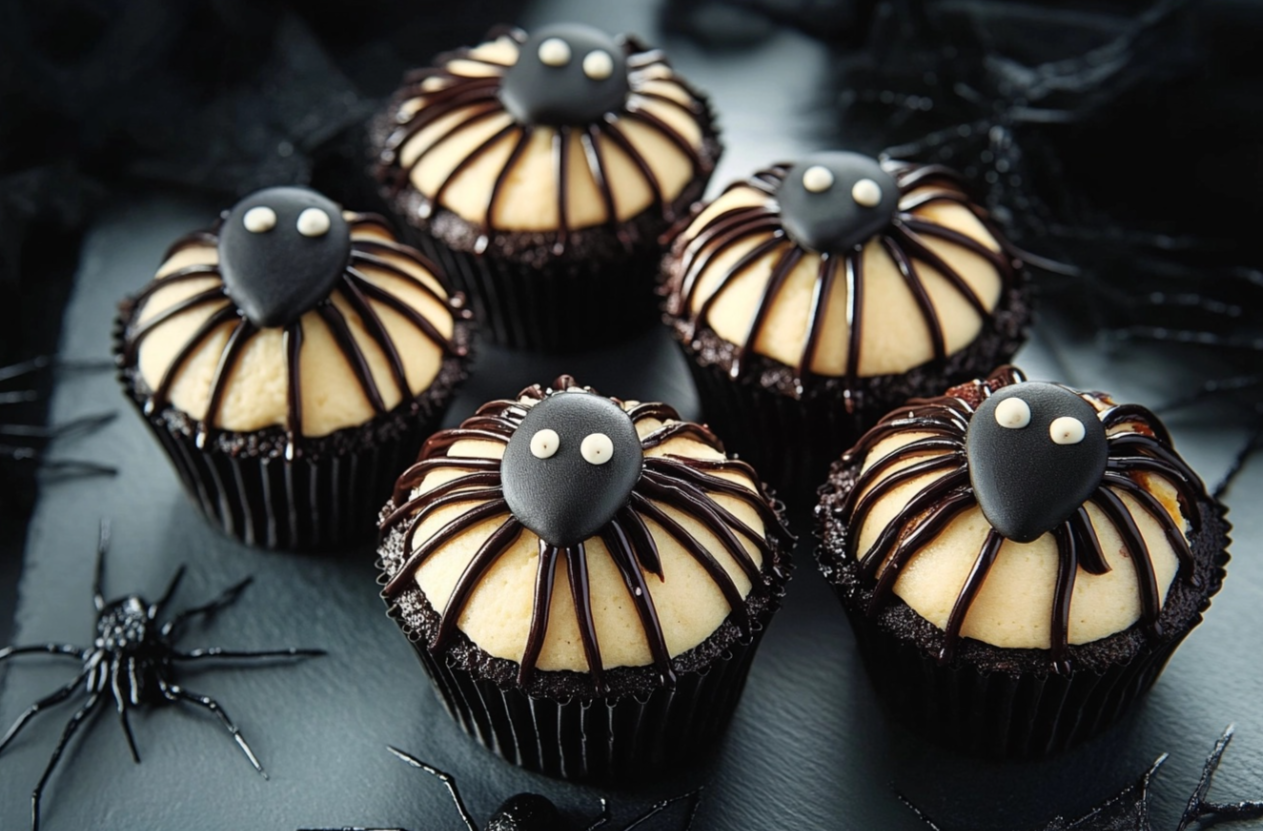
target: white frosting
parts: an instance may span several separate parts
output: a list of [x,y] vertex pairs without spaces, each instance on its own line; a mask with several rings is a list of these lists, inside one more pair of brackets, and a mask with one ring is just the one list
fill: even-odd
[[564,39],[558,38],[549,38],[540,43],[538,50],[538,57],[544,65],[552,67],[562,67],[569,63],[571,56],[571,50],[568,43]]
[[[376,414],[320,314],[310,311],[300,319],[304,334],[300,362],[302,433],[308,436],[320,436],[370,420]],[[249,339],[227,381],[215,426],[222,429],[242,432],[287,425],[289,385],[282,329],[268,328]],[[371,298],[368,302],[377,313],[402,360],[409,389],[400,390],[385,354],[367,331],[358,315],[336,291],[331,300],[345,317],[352,336],[361,349],[388,409],[428,388],[440,370],[443,352],[400,314]],[[156,389],[170,364],[202,322],[230,303],[227,299],[184,311],[155,329],[141,342],[137,366],[148,388]],[[217,329],[186,361],[170,387],[170,405],[200,420],[206,416],[212,381],[233,325],[232,320]],[[451,311],[416,285],[369,263],[358,263],[357,270],[371,282],[389,292],[424,316],[447,338],[454,332]],[[172,284],[153,293],[136,317],[139,324],[189,297],[223,284],[221,278],[210,276]],[[155,280],[191,265],[214,265],[219,261],[216,248],[208,244],[182,248],[161,265]],[[424,283],[444,299],[448,296],[442,285],[413,258],[385,252],[382,257]],[[352,240],[394,239],[380,226],[366,224],[352,228]]]
[[277,217],[273,209],[265,206],[257,206],[247,211],[242,218],[244,228],[253,233],[264,233],[275,227],[277,221]]
[[[902,373],[934,358],[933,343],[914,296],[897,267],[875,238],[863,247],[862,332],[858,373],[862,377]],[[820,255],[808,250],[789,275],[770,308],[753,351],[792,367],[798,365],[810,327],[813,298],[821,261]],[[709,310],[708,324],[721,338],[732,343],[743,344],[780,252],[779,248],[765,255],[733,281]],[[949,356],[974,340],[982,327],[982,317],[929,263],[913,258],[940,322]],[[836,279],[832,294],[822,300],[826,304],[823,331],[811,369],[814,374],[837,377],[846,373],[849,333],[846,314],[848,299],[846,279]],[[926,235],[925,244],[961,275],[987,309],[995,309],[1003,288],[1002,277],[992,263],[982,256]],[[771,232],[755,234],[733,245],[712,260],[701,275],[689,309],[696,314],[738,260],[771,237]],[[914,214],[971,237],[995,252],[1000,246],[972,212],[957,203],[934,202],[915,209]],[[771,196],[743,184],[722,194],[694,219],[681,236],[686,243],[700,233],[714,217],[738,207],[775,204]],[[916,199],[922,192],[915,189],[906,199]]]
[[582,67],[585,75],[594,80],[603,80],[610,77],[613,71],[614,65],[612,57],[606,52],[601,50],[595,50],[585,56]]
[[807,168],[802,175],[803,186],[808,192],[819,193],[829,190],[834,183],[834,177],[831,171],[823,166],[818,165]]
[[580,448],[580,452],[583,459],[591,465],[603,465],[612,458],[614,449],[612,440],[606,435],[602,433],[592,433],[583,439]]
[[[554,127],[538,126],[504,183],[495,205],[494,228],[510,231],[550,231],[559,228],[555,143],[558,134]],[[424,151],[425,155],[411,171],[411,184],[424,195],[432,198],[453,170],[481,144],[514,121],[507,112],[500,112],[447,137],[448,131],[481,111],[489,103],[482,100],[441,117],[404,143],[398,162],[407,169]],[[512,130],[453,179],[443,196],[442,205],[470,223],[485,225],[492,190],[522,133],[521,128]],[[613,116],[612,122],[646,161],[668,201],[676,198],[694,176],[689,156],[656,129],[622,116]],[[620,147],[603,135],[596,142],[614,198],[615,218],[622,222],[643,212],[652,205],[654,194],[640,169]],[[568,149],[567,224],[575,229],[603,224],[610,219],[579,136],[582,130],[572,130]],[[634,87],[627,102],[672,126],[693,148],[700,148],[704,137],[696,119],[679,107],[640,95]],[[666,66],[657,65],[641,71],[638,90],[662,95],[688,106],[697,101]],[[472,49],[471,56],[510,65],[518,59],[518,44],[507,36]],[[458,58],[445,66],[449,71],[469,78],[503,74],[503,68]],[[424,95],[405,101],[399,109],[404,114],[424,111],[429,99]],[[426,84],[430,92],[445,88],[451,82],[436,77]]]
[[858,204],[865,207],[874,207],[880,204],[883,196],[881,188],[876,182],[870,179],[865,178],[857,181],[852,188],[851,194],[854,201]]
[[331,220],[327,213],[320,208],[306,208],[299,216],[296,222],[299,233],[307,237],[319,237],[325,235],[331,227]]
[[[1004,648],[1049,648],[1053,599],[1058,562],[1057,546],[1053,534],[1047,533],[1028,544],[1005,540],[963,623],[961,635]],[[895,583],[893,592],[922,617],[943,630],[960,591],[992,526],[975,506],[961,513],[939,536],[912,558]],[[1089,643],[1121,631],[1140,620],[1141,596],[1131,556],[1111,522],[1091,503],[1085,504],[1109,571],[1098,576],[1078,569],[1071,600],[1068,640],[1073,644]],[[1135,522],[1147,546],[1163,602],[1177,572],[1179,562],[1160,525],[1128,494],[1116,490]],[[868,551],[879,534],[918,491],[947,473],[930,473],[902,484],[878,501],[858,530],[858,555]],[[1182,529],[1186,526],[1174,488],[1161,477],[1141,473],[1138,480],[1153,494]],[[893,450],[929,434],[911,432],[894,435],[877,444],[865,459],[864,470]],[[874,485],[906,466],[933,458],[927,453],[898,462],[875,481]]]
[[1011,429],[1020,429],[1028,426],[1031,420],[1031,411],[1029,405],[1021,399],[1016,397],[1012,397],[999,402],[994,411],[994,417],[1000,426]]
[[[526,529],[477,585],[457,624],[477,646],[494,656],[520,662],[530,628],[540,540],[533,532]],[[700,565],[655,522],[645,519],[658,549],[665,579],[649,573],[643,575],[662,625],[668,651],[673,657],[698,645],[716,630],[731,611],[719,588]],[[648,665],[653,661],[637,611],[620,574],[599,536],[585,540],[594,621],[603,663],[607,667]],[[537,666],[542,670],[588,671],[563,557],[557,564],[548,628]],[[481,544],[500,526],[503,518],[485,521],[441,547],[416,570],[416,582],[434,607],[442,613],[457,581]],[[751,583],[717,537],[669,504],[654,502],[705,546],[730,576],[742,596],[749,594]],[[714,460],[725,458],[717,450],[692,439],[678,436],[646,452],[647,456],[679,455]],[[413,545],[421,545],[440,528],[472,506],[468,503],[440,508],[422,522]],[[451,446],[447,455],[500,459],[505,445],[496,442],[463,440]],[[714,499],[760,535],[765,533],[761,518],[751,507],[733,497],[713,492]],[[459,475],[461,471],[435,470],[412,493],[413,498]],[[738,472],[715,473],[753,492],[755,484]],[[635,425],[641,437],[660,426],[661,422],[646,418]],[[756,563],[762,564],[762,554],[740,534],[736,536]]]
[[1085,436],[1085,426],[1076,418],[1069,416],[1063,416],[1055,419],[1049,426],[1051,440],[1058,445],[1073,445],[1081,442]]
[[552,457],[560,447],[560,438],[556,431],[546,428],[539,431],[532,436],[529,447],[533,455],[537,458],[544,459]]

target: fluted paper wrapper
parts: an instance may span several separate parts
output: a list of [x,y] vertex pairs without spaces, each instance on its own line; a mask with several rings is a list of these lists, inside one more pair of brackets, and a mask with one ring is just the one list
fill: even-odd
[[659,688],[646,695],[626,695],[613,699],[556,699],[530,695],[516,687],[503,688],[466,670],[444,656],[431,654],[423,639],[410,635],[415,650],[450,715],[471,736],[504,759],[532,771],[571,780],[604,781],[644,778],[677,767],[699,756],[730,721],[738,703],[761,636],[758,631],[746,642],[737,644],[704,669],[680,673],[674,688]]

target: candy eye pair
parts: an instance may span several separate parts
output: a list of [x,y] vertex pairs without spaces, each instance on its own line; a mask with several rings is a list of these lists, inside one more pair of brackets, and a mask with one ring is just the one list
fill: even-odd
[[[323,210],[314,207],[305,209],[298,217],[296,227],[299,233],[307,237],[319,237],[327,233],[331,226],[331,220],[328,214]],[[252,233],[261,234],[271,230],[277,225],[277,215],[272,208],[265,206],[257,206],[246,211],[242,219],[244,227]]]
[[[822,193],[831,189],[835,182],[834,174],[826,167],[819,165],[814,165],[803,171],[802,182],[803,186],[809,193]],[[851,190],[852,199],[862,207],[875,207],[881,203],[883,196],[881,188],[876,182],[868,178],[864,178],[856,181]]]
[[[603,465],[612,458],[614,448],[611,438],[603,433],[591,433],[584,438],[580,445],[580,456],[588,463],[594,465]],[[560,437],[556,431],[545,428],[535,433],[530,440],[530,451],[536,458],[545,459],[552,457],[560,448]]]
[[[538,51],[539,60],[547,66],[560,68],[568,64],[572,56],[570,45],[563,39],[553,37],[541,42]],[[602,50],[595,50],[588,53],[583,59],[582,68],[585,75],[592,80],[603,80],[609,78],[613,72],[614,62],[610,54]]]
[[[1000,426],[1010,429],[1022,429],[1029,425],[1031,418],[1030,406],[1019,397],[1011,397],[1000,402],[995,409],[995,419]],[[1077,419],[1069,416],[1062,416],[1053,420],[1049,427],[1050,438],[1057,445],[1071,445],[1080,443],[1086,435],[1085,425]]]

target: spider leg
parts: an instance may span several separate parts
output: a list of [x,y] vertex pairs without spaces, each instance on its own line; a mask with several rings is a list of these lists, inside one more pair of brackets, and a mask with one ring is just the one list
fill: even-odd
[[1263,817],[1263,801],[1243,801],[1232,803],[1216,803],[1207,801],[1206,796],[1223,755],[1235,732],[1235,725],[1229,725],[1216,743],[1211,753],[1207,758],[1198,784],[1189,801],[1177,830],[1184,831],[1193,824],[1205,818],[1213,816],[1217,819],[1250,819]]
[[455,779],[450,774],[443,772],[399,749],[392,746],[388,746],[389,751],[404,762],[428,773],[444,784],[453,800],[459,815],[469,831],[479,831],[460,794]]
[[43,792],[67,745],[87,717],[94,712],[101,699],[100,692],[94,692],[84,704],[74,713],[64,729],[63,733],[48,762],[43,773],[32,794],[32,831],[38,831],[40,823],[41,803]]
[[906,806],[932,831],[942,831],[942,829],[924,812],[901,793],[896,793],[899,800]]
[[0,754],[19,733],[28,721],[48,707],[64,702],[74,691],[77,686],[87,677],[87,670],[69,682],[31,705],[19,716],[0,739]]
[[59,656],[74,657],[84,661],[90,652],[72,644],[51,644],[12,646],[0,648],[0,662],[11,657],[24,654],[37,654],[41,653]]
[[50,439],[61,438],[76,434],[89,432],[103,426],[116,418],[117,412],[95,414],[78,418],[60,425],[49,427],[30,425],[0,425],[0,435],[39,439]]
[[107,518],[102,518],[99,522],[98,542],[93,585],[93,601],[95,609],[99,613],[103,611],[106,605],[103,592],[104,562],[106,553],[108,549],[111,535],[111,524]]
[[201,707],[216,715],[240,748],[256,771],[265,779],[269,778],[259,761],[242,734],[219,703],[208,696],[190,692],[175,684],[171,684],[165,681],[160,681],[160,689],[166,698],[173,701],[183,700]]
[[274,650],[258,651],[243,651],[227,650],[215,647],[190,650],[189,652],[176,652],[172,654],[172,659],[191,661],[209,659],[253,659],[295,657],[316,657],[326,655],[326,651],[322,649],[291,648]]
[[[155,603],[151,605],[149,612],[150,618],[154,619],[157,615],[166,605],[174,595],[182,581],[186,571],[186,566],[182,564],[176,571],[163,593]],[[164,628],[163,632],[164,636],[169,633]]]
[[593,821],[584,831],[594,831],[608,823],[611,819],[608,802],[605,798],[600,798],[601,811]]
[[129,683],[126,693],[121,676],[122,662],[112,660],[110,668],[110,683],[121,727],[126,737],[133,760],[137,765],[141,761],[129,721],[127,712],[130,694],[135,694]]
[[629,831],[642,825],[650,819],[676,803],[687,800],[688,804],[685,824],[682,831],[687,831],[692,825],[700,800],[702,789],[700,787],[687,793],[659,801],[625,827],[622,831]]
[[[161,631],[164,637],[169,636],[191,618],[200,615],[210,616],[234,603],[253,581],[253,577],[248,577],[243,580],[231,586],[216,598],[206,604],[181,611],[163,626]],[[155,604],[155,608],[160,608],[168,598],[165,596]],[[173,588],[182,572],[177,572],[177,580],[173,580]]]
[[1259,410],[1260,421],[1253,429],[1247,440],[1236,453],[1228,470],[1214,489],[1212,495],[1217,500],[1222,499],[1248,460],[1263,444],[1263,410]]
[[37,357],[18,363],[0,367],[0,381],[5,381],[35,372],[51,365],[52,359],[48,356],[37,356]]

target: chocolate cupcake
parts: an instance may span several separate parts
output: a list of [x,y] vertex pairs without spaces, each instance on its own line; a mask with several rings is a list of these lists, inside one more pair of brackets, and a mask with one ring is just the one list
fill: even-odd
[[377,509],[391,491],[381,480],[415,455],[423,439],[435,429],[465,371],[468,330],[462,297],[449,293],[438,270],[416,251],[399,243],[381,217],[350,212],[307,188],[279,187],[255,192],[224,213],[214,231],[193,233],[172,245],[151,284],[121,304],[115,343],[122,385],[173,462],[188,493],[213,523],[248,544],[287,549],[338,548],[371,539]]
[[1063,750],[1105,729],[1151,686],[1174,650],[1197,622],[1222,584],[1228,539],[1224,509],[1178,455],[1164,426],[1150,411],[1133,404],[1117,405],[1104,393],[1083,393],[1055,384],[1026,381],[1020,372],[1007,366],[983,380],[957,386],[942,397],[912,400],[888,415],[834,466],[817,509],[820,533],[819,566],[845,606],[871,679],[895,712],[933,737],[970,751],[1001,756],[1040,756]]
[[663,266],[670,290],[668,315],[698,387],[706,417],[734,451],[751,461],[769,481],[788,495],[822,479],[830,463],[885,412],[912,395],[927,395],[986,372],[1010,358],[1023,341],[1028,316],[1023,287],[1023,267],[983,208],[971,200],[959,176],[940,166],[875,160],[850,152],[827,152],[772,167],[729,187],[680,231]]
[[663,55],[629,36],[611,37],[592,27],[571,24],[548,26],[530,35],[516,29],[493,30],[484,44],[439,56],[434,67],[412,72],[370,132],[384,194],[399,215],[418,230],[417,244],[446,266],[456,284],[470,296],[482,327],[494,342],[527,349],[569,350],[611,341],[651,325],[657,318],[656,276],[663,249],[658,237],[702,195],[721,150],[706,98],[675,74]]
[[790,538],[775,503],[748,464],[726,458],[718,440],[705,427],[682,421],[668,405],[607,399],[563,375],[548,390],[530,386],[515,399],[490,402],[457,429],[441,431],[426,442],[417,463],[402,475],[382,517],[381,578],[390,615],[408,636],[449,712],[472,735],[504,758],[530,769],[565,778],[603,779],[650,774],[697,756],[729,720],[737,704],[756,647],[782,595],[790,571]]

